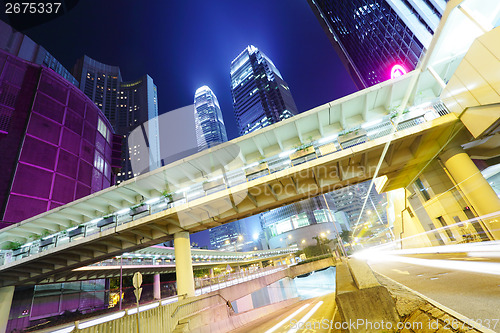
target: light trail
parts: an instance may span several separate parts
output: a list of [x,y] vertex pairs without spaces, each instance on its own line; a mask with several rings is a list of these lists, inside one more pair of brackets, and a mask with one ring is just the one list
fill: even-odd
[[383,262],[398,262],[423,266],[445,269],[468,271],[469,272],[484,274],[500,275],[500,263],[484,262],[474,262],[462,260],[451,260],[429,259],[412,258],[393,255],[379,255],[372,261]]
[[288,322],[299,313],[310,305],[310,303],[307,303],[287,317],[281,321],[265,332],[266,333],[271,333],[275,331],[287,322]]
[[303,328],[304,324],[318,309],[323,303],[323,301],[320,301],[303,317],[295,324],[297,326],[294,328],[289,330],[287,333],[294,333]]

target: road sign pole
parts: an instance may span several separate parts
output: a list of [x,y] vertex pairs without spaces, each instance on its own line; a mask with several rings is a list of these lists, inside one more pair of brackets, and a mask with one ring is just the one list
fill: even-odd
[[137,311],[136,316],[137,314],[137,333],[140,333],[139,313],[139,301],[141,296],[142,290],[141,286],[142,284],[142,275],[140,272],[136,272],[133,277],[133,283],[134,289],[135,287],[134,293],[136,297]]

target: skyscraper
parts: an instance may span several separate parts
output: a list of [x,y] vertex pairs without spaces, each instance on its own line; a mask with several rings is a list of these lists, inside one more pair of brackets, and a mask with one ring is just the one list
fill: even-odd
[[80,80],[80,89],[103,111],[115,130],[116,134],[121,135],[123,140],[121,158],[121,169],[117,176],[118,183],[161,166],[159,143],[158,110],[157,88],[150,76],[146,75],[135,81],[123,82],[119,67],[104,64],[85,56],[78,60],[73,69],[73,74]]
[[288,84],[284,81],[282,76],[271,60],[262,52],[255,47],[250,45],[232,61],[230,70],[231,80],[231,89],[232,93],[234,110],[240,134],[243,135],[290,117],[298,113],[296,106],[289,89]]
[[194,115],[198,148],[199,151],[206,149],[227,141],[227,135],[221,110],[217,98],[211,89],[207,86],[202,86],[196,90],[194,101],[195,107]]
[[152,79],[149,75],[145,75],[138,80],[129,82],[121,82],[119,86],[119,96],[117,100],[118,109],[117,118],[117,134],[123,135],[127,142],[122,147],[122,168],[117,177],[117,183],[121,182],[145,172],[153,170],[161,166],[159,136],[158,109],[157,88]]
[[394,76],[400,75],[415,68],[423,51],[429,47],[431,40],[446,6],[446,2],[442,0],[438,1],[416,0],[409,1],[403,0],[307,0],[342,61],[358,88],[362,89],[384,81]]
[[117,101],[119,93],[119,85],[122,79],[119,67],[103,64],[85,55],[83,58],[78,59],[73,69],[73,74],[80,83],[79,87],[102,111],[116,130],[117,126],[117,116],[119,105]]

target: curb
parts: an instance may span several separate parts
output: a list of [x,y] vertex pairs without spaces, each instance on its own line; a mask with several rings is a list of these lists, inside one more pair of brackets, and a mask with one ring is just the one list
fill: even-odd
[[378,274],[391,281],[401,287],[420,297],[426,301],[439,309],[460,320],[464,322],[468,323],[468,325],[474,325],[474,329],[476,329],[481,332],[488,333],[497,333],[489,328],[483,326],[475,321],[453,310],[430,298],[404,285],[381,273],[374,271]]

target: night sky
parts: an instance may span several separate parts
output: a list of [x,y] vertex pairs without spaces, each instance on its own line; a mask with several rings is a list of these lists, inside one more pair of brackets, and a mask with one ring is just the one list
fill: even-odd
[[309,6],[306,0],[215,0],[209,1],[187,0],[180,1],[166,0],[119,0],[81,0],[77,6],[64,16],[23,32],[43,46],[70,70],[77,59],[85,54],[103,63],[120,66],[124,81],[134,80],[147,73],[152,77],[158,88],[159,112],[163,113],[193,103],[195,89],[203,85],[208,85],[218,97],[230,140],[238,135],[233,112],[229,71],[230,63],[247,45],[252,44],[264,52],[275,64],[289,85],[299,111],[305,111],[356,91],[355,87]]
[[[215,0],[209,1],[187,0],[180,1],[166,0],[119,0],[81,0],[77,6],[64,16],[23,32],[50,52],[70,71],[77,59],[85,54],[105,64],[119,65],[124,81],[135,80],[148,73],[158,87],[159,112],[164,113],[193,103],[195,89],[203,85],[208,85],[218,97],[227,129],[229,139],[237,137],[238,133],[233,112],[229,70],[231,61],[249,44],[256,46],[272,60],[288,84],[300,113],[354,92],[356,88],[344,68],[306,0]],[[202,247],[208,244],[207,232],[192,236]]]

